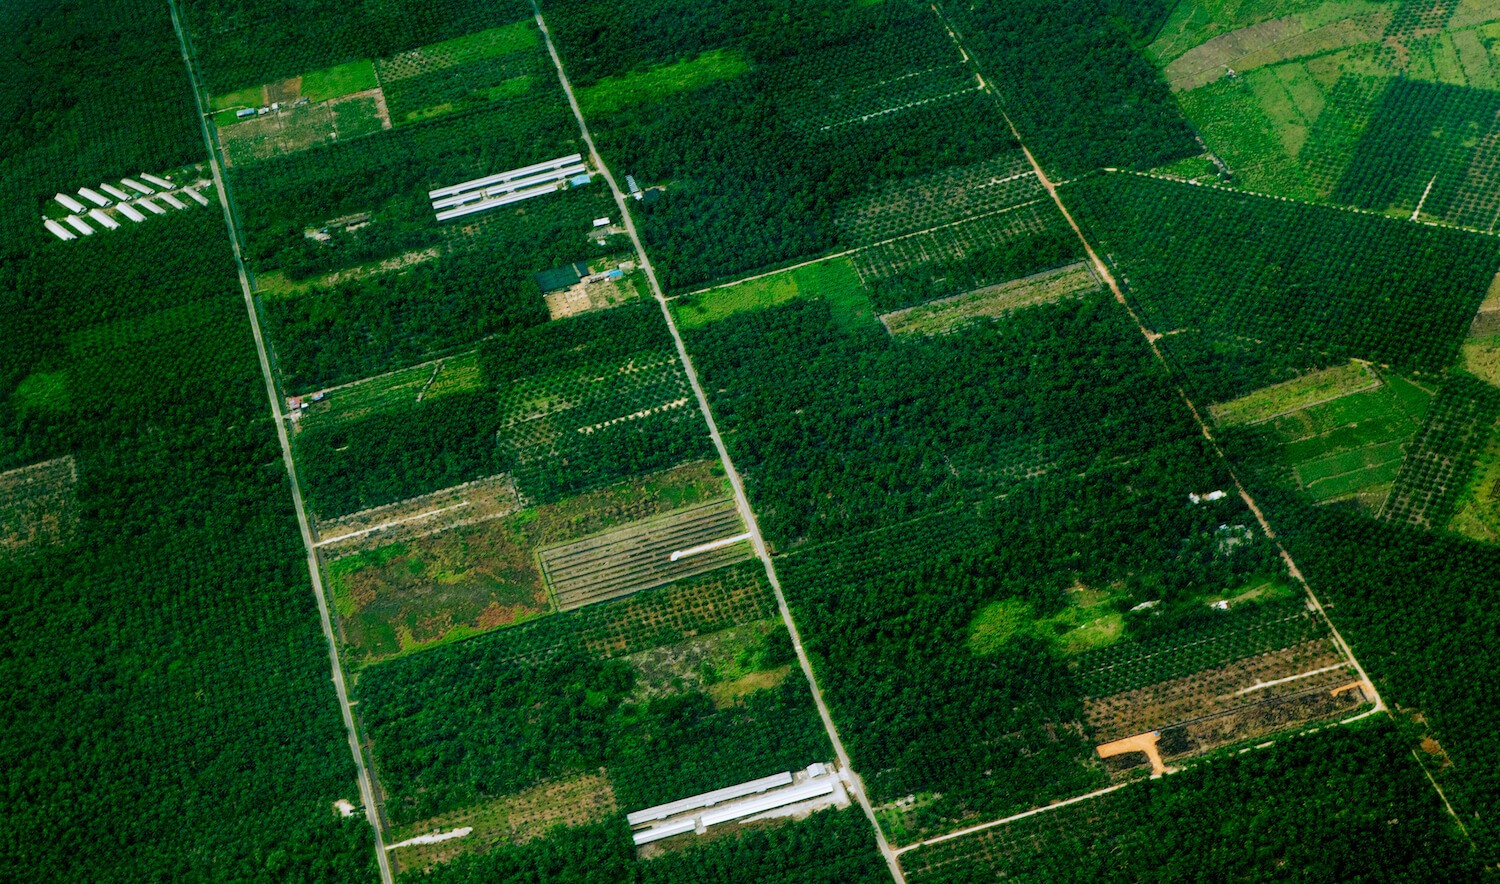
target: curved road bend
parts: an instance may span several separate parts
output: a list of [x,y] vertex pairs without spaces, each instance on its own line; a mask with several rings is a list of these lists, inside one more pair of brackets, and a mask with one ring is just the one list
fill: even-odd
[[240,246],[240,234],[235,223],[216,150],[202,103],[203,89],[191,56],[175,3],[169,0],[169,10],[189,78],[216,187],[228,230],[257,353],[286,470],[290,480],[292,498],[307,557],[307,562],[323,632],[328,646],[332,677],[357,771],[361,799],[374,835],[377,862],[383,884],[393,884],[393,875],[383,838],[371,777],[365,762],[351,708],[326,594],[317,562],[316,545],[306,513],[279,399]]
[[848,755],[824,700],[754,514],[749,505],[742,481],[725,446],[691,360],[628,209],[625,196],[597,150],[540,10],[533,4],[535,17],[589,151],[591,161],[608,183],[653,294],[658,302],[674,341],[681,362],[708,428],[713,444],[731,482],[738,509],[750,533],[752,544],[763,565],[789,633],[800,665],[809,683],[818,712],[837,755],[839,766],[850,775],[851,790],[874,829],[879,848],[895,881],[905,884],[905,878],[893,851],[881,830],[862,782],[853,769]]

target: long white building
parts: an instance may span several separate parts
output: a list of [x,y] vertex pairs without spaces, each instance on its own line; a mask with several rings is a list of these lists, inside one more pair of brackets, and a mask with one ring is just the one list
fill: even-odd
[[572,178],[588,171],[580,153],[551,160],[429,191],[429,195],[437,220],[442,221],[477,213],[565,189]]

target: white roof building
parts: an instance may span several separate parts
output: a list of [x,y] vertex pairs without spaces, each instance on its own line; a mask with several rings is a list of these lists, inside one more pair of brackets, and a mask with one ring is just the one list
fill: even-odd
[[136,201],[135,205],[146,209],[153,214],[159,215],[166,214],[165,210],[148,199],[141,199]]
[[116,229],[120,227],[120,224],[100,209],[95,208],[89,212],[89,218],[107,229]]
[[46,229],[62,240],[67,241],[74,240],[78,237],[71,231],[55,220],[47,219],[44,223]]
[[193,189],[185,189],[182,192],[199,203],[201,206],[209,206],[209,200],[202,194],[198,191]]
[[113,198],[122,201],[131,199],[130,195],[122,190],[109,184],[101,184],[99,189]]
[[112,201],[95,191],[88,188],[82,188],[77,192],[85,198],[99,207],[106,207],[110,205]]
[[86,236],[94,234],[94,230],[86,223],[82,219],[75,215],[69,215],[64,220],[67,224],[80,233]]
[[72,197],[66,194],[58,193],[54,198],[60,205],[72,212],[79,213],[87,211],[87,207]]
[[163,189],[170,189],[174,187],[172,182],[161,177],[146,173],[142,173],[140,177],[153,184],[157,185]]
[[177,209],[185,209],[187,206],[170,193],[161,193],[158,198],[171,207]]
[[133,179],[125,178],[121,180],[123,184],[145,195],[150,195],[155,192],[152,188]]
[[145,216],[132,206],[124,202],[117,206],[117,211],[131,221],[139,223],[145,221]]

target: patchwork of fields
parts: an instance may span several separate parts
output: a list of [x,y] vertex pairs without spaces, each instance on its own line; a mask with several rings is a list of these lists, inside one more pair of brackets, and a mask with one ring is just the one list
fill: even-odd
[[[1489,0],[1275,0],[1271,2],[708,0],[300,3],[180,1],[171,11],[229,224],[205,211],[34,255],[0,250],[0,555],[19,733],[0,741],[23,786],[10,825],[41,848],[0,852],[10,876],[371,880],[941,884],[985,880],[1475,880],[1500,858],[1496,608],[1485,595],[1500,561],[1500,7]],[[177,789],[195,845],[146,861],[167,825],[143,796]],[[45,200],[56,156],[40,150],[0,177]],[[51,125],[0,88],[21,145]],[[113,147],[89,180],[121,178],[141,152]],[[78,739],[62,716],[74,709],[112,725]],[[200,161],[184,148],[152,148],[152,169]],[[485,211],[449,217],[440,200],[457,189]],[[252,342],[282,427],[266,423]],[[256,334],[225,289],[239,272]],[[112,805],[132,818],[86,845]]]

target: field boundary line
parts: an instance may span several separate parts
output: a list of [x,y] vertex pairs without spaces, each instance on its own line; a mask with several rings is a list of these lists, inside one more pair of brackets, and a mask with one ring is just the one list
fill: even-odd
[[203,108],[203,90],[175,0],[168,0],[169,11],[187,73],[231,245],[256,347],[259,364],[290,485],[291,494],[303,543],[322,630],[327,644],[332,678],[356,769],[358,784],[367,821],[372,831],[379,875],[383,884],[393,884],[394,880],[384,841],[374,784],[365,760],[349,698],[326,590],[322,582],[315,541],[306,512],[278,394],[255,304],[253,289],[245,266],[238,229],[207,116]]
[[399,519],[392,520],[378,525],[330,538],[321,537],[314,545],[319,547],[359,537],[387,528],[428,518],[438,514],[472,505],[467,499],[458,503]]
[[1240,696],[1293,681],[1349,667],[1347,663],[1340,663],[1329,666],[1277,679],[1267,682],[1259,682],[1236,692],[1235,696]]
[[1085,801],[1094,799],[1130,786],[1134,782],[1125,782],[1044,806],[942,835],[920,840],[896,849],[895,854],[899,855],[918,848],[931,846],[986,830]]
[[752,545],[763,566],[801,668],[807,680],[818,712],[842,770],[847,773],[849,787],[873,829],[877,844],[896,884],[906,884],[905,876],[879,824],[861,778],[855,771],[825,702],[753,511],[750,507],[744,485],[730,457],[680,332],[672,316],[670,307],[638,234],[625,197],[597,149],[539,6],[532,0],[534,15],[593,163],[609,186],[649,284],[673,339],[679,357],[718,455],[733,488],[736,505],[751,537]]
[[[685,296],[701,294],[788,272],[821,262],[854,255],[860,252],[963,224],[996,216],[1043,202],[1043,198],[1039,196],[1028,201],[919,230],[837,252],[826,253],[802,262],[701,288],[668,297],[669,301]],[[1029,172],[1017,177],[1035,174]]]

